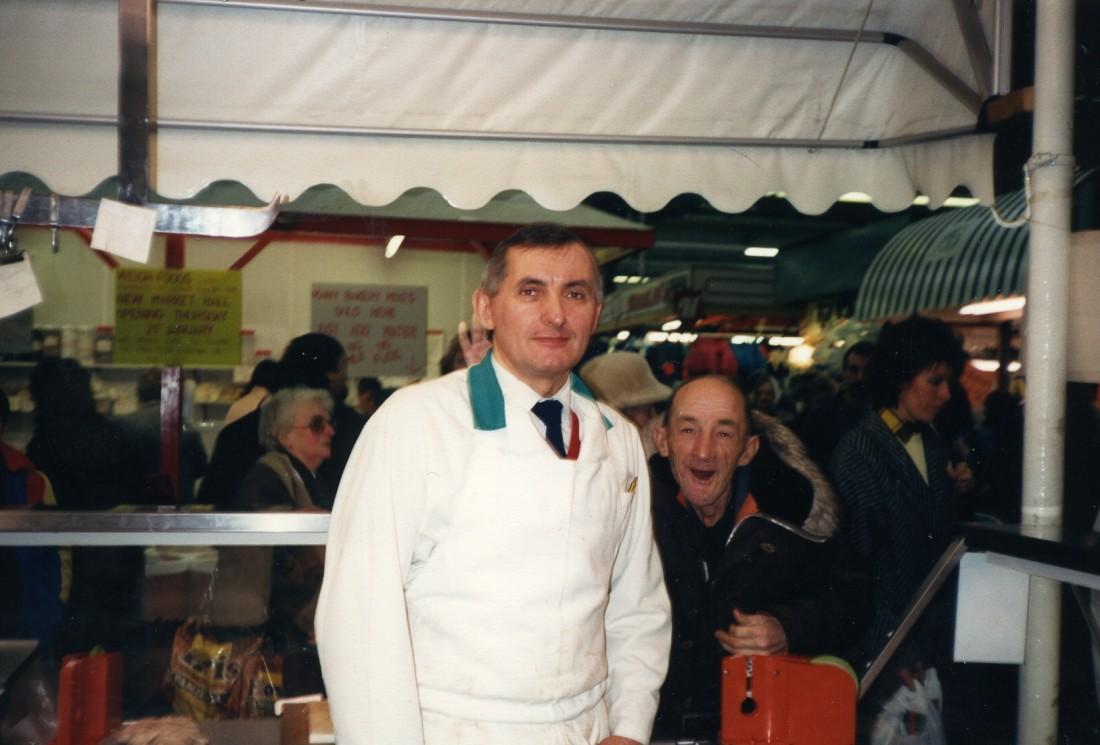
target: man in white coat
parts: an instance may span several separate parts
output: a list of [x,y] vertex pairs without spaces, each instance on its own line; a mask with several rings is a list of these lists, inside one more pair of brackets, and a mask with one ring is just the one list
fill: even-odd
[[557,225],[539,224],[520,231],[496,246],[474,300],[475,313],[494,335],[493,350],[479,365],[395,392],[369,421],[344,474],[332,516],[325,576],[316,621],[318,645],[339,745],[514,745],[625,745],[648,742],[670,649],[669,604],[652,535],[648,469],[636,429],[610,408],[600,406],[571,370],[583,354],[602,308],[602,288],[594,256],[581,239]]

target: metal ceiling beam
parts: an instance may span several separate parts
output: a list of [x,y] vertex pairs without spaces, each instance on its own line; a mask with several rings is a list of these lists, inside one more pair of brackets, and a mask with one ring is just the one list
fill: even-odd
[[[535,132],[487,132],[467,130],[434,130],[403,128],[286,124],[180,119],[157,119],[154,123],[157,130],[171,129],[228,132],[258,132],[274,134],[397,137],[448,140],[500,141],[612,145],[646,145],[663,146],[674,145],[720,147],[781,147],[827,149],[876,149],[938,141],[976,134],[973,127],[958,128],[877,140],[789,138],[703,137],[646,135],[541,133]],[[49,112],[24,112],[0,110],[0,123],[114,126],[118,123],[115,118],[99,115],[56,114]]]
[[996,94],[1005,94],[1012,90],[1012,74],[1013,4],[1011,0],[997,0],[994,9],[994,55],[992,92]]
[[[441,241],[477,241],[494,244],[512,234],[517,226],[509,223],[477,222],[457,222],[448,220],[378,217],[329,217],[283,213],[272,232],[289,231],[301,234],[323,234],[354,235],[362,239],[385,240],[393,235],[406,235],[406,240]],[[652,228],[639,229],[587,227],[566,225],[593,247],[608,246],[647,249],[654,245],[655,233]]]
[[977,8],[972,0],[953,0],[954,9],[960,30],[966,47],[973,72],[978,85],[978,93],[984,101],[993,91],[993,54],[988,44]]
[[311,2],[307,0],[158,0],[168,4],[352,15],[381,18],[546,27],[572,29],[776,39],[856,43],[877,43],[894,45],[976,114],[985,96],[974,91],[919,44],[901,35],[887,32],[821,28],[810,28],[610,18],[434,8],[387,5],[366,6],[347,2]]

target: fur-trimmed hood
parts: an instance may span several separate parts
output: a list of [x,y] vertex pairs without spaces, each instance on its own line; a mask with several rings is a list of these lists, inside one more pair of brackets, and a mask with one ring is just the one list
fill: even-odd
[[802,530],[821,538],[830,538],[840,529],[841,505],[827,477],[809,456],[802,442],[790,429],[771,416],[752,410],[751,415],[755,432],[761,440],[760,448],[750,467],[750,490],[761,511],[794,524]]

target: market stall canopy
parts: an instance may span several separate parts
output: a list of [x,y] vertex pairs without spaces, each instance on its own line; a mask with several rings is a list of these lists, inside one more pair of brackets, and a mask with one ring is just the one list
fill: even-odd
[[[992,200],[992,135],[975,134],[981,102],[997,89],[998,4],[924,0],[875,4],[864,0],[708,3],[669,3],[662,0],[526,0],[408,0],[400,7],[363,0],[333,3],[235,0],[160,0],[155,11],[152,185],[159,194],[184,199],[218,178],[241,181],[265,201],[280,193],[295,197],[318,183],[332,183],[365,205],[388,204],[410,188],[432,187],[458,208],[479,208],[503,190],[522,190],[550,209],[569,209],[594,192],[615,191],[641,212],[659,209],[678,193],[698,192],[724,212],[744,211],[763,194],[782,192],[804,213],[820,214],[845,192],[864,191],[884,210],[902,210],[921,192],[937,206],[960,184],[987,203]],[[81,194],[118,171],[119,25],[115,0],[5,0],[0,9],[0,174],[19,170],[39,176],[56,194]]]
[[[996,210],[1001,219],[999,224],[990,207],[978,206],[943,212],[903,228],[882,248],[865,274],[855,303],[855,316],[862,320],[883,319],[921,312],[953,311],[966,304],[1025,294],[1027,259],[1030,232],[1026,218],[1027,197],[1025,189],[1000,196],[996,201]],[[1074,175],[1075,200],[1081,201],[1083,186],[1094,183],[1098,169],[1083,169]],[[1094,208],[1080,218],[1091,226],[1095,221]]]
[[[953,309],[972,302],[1022,294],[1025,288],[1025,270],[1029,232],[1026,221],[1014,228],[999,226],[989,206],[976,206],[935,215],[903,228],[886,244],[871,264],[861,284],[855,307],[855,316],[861,320],[882,319],[919,312]],[[1007,220],[1014,220],[1024,213],[1027,198],[1022,190],[999,198],[996,204],[998,212]]]

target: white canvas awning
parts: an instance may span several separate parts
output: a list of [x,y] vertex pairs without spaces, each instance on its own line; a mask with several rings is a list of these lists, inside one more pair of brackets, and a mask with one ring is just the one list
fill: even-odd
[[[183,199],[217,179],[239,180],[265,199],[279,192],[294,197],[317,183],[333,183],[364,204],[385,205],[410,188],[432,187],[458,208],[481,207],[502,190],[521,189],[550,209],[568,209],[598,190],[617,192],[639,211],[657,210],[679,193],[698,192],[723,211],[743,211],[765,193],[782,192],[804,213],[821,213],[846,191],[867,192],[883,210],[902,210],[919,191],[937,205],[961,184],[986,202],[992,201],[992,135],[973,135],[979,105],[992,88],[993,2],[978,11],[950,0],[871,3],[866,0],[743,1],[692,3],[657,0],[406,0],[401,11],[366,0],[340,3],[230,0],[163,0],[156,4],[153,185],[158,193]],[[0,10],[0,173],[28,171],[63,195],[83,194],[118,171],[117,116],[119,62],[117,4],[114,0],[4,0]]]

